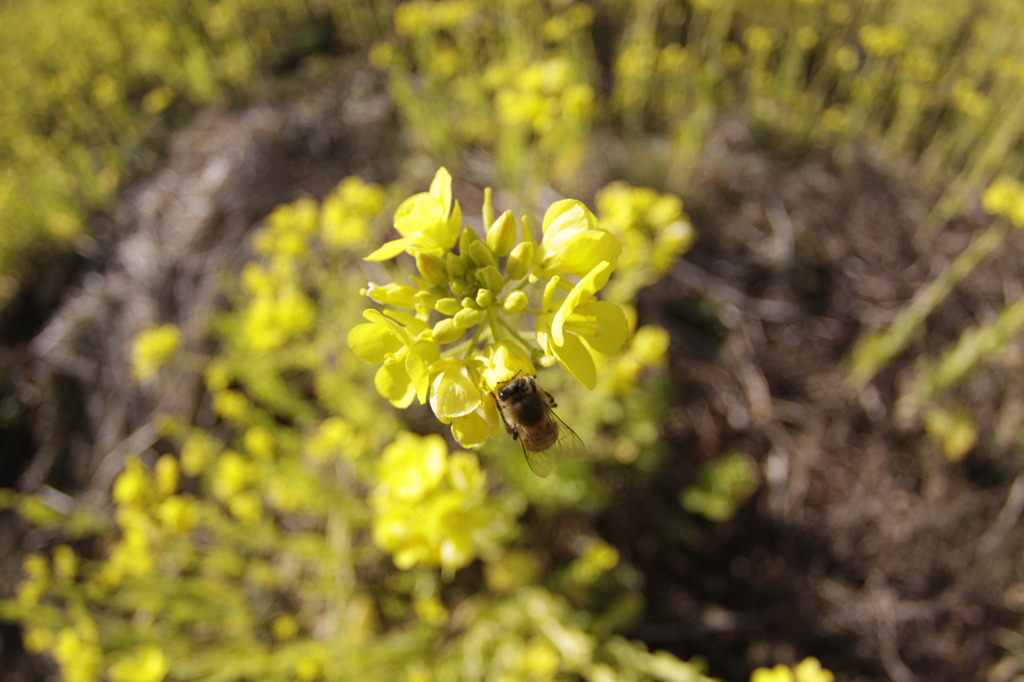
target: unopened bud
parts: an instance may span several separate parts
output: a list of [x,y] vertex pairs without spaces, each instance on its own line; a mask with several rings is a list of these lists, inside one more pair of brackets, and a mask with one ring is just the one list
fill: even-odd
[[477,293],[475,301],[478,306],[485,308],[494,303],[495,296],[492,290],[488,289],[479,289]]
[[449,316],[453,316],[459,312],[462,308],[458,300],[451,298],[442,298],[434,303],[434,309],[444,315]]
[[493,222],[487,230],[486,239],[486,244],[497,257],[502,257],[507,256],[512,249],[515,240],[516,232],[516,224],[512,212],[507,210]]
[[464,308],[455,315],[453,319],[457,327],[461,329],[466,329],[479,324],[482,317],[481,311],[479,310],[468,308]]
[[415,258],[417,269],[426,281],[437,286],[442,286],[446,284],[449,278],[445,263],[438,254],[426,251],[421,251],[416,254]]
[[473,242],[469,246],[469,256],[474,263],[480,267],[497,265],[497,259],[494,253],[484,242],[478,240]]
[[488,289],[496,293],[501,291],[507,281],[501,274],[495,265],[489,265],[481,268],[477,272],[477,279]]
[[492,190],[490,187],[486,187],[484,191],[484,200],[482,209],[483,225],[491,225],[494,221],[494,212],[492,200]]
[[459,328],[453,318],[444,318],[435,324],[432,329],[432,334],[434,339],[437,343],[444,344],[455,341],[463,335],[464,330]]
[[514,280],[522,279],[528,274],[532,266],[535,246],[532,242],[521,242],[514,247],[511,252],[508,259],[506,269],[509,279]]
[[502,304],[502,310],[508,314],[515,314],[521,312],[526,306],[528,302],[528,296],[522,291],[517,290],[510,293],[505,299]]
[[453,280],[460,279],[464,277],[466,273],[466,268],[465,264],[461,258],[455,254],[448,252],[445,258],[445,267],[448,279]]
[[464,257],[469,257],[470,250],[472,243],[480,241],[480,239],[476,232],[468,228],[463,229],[459,237],[459,253]]

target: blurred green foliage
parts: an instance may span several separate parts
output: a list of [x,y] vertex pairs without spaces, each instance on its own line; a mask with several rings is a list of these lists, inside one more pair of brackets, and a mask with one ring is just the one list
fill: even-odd
[[[305,198],[274,211],[254,239],[257,257],[225,285],[230,305],[210,323],[219,351],[200,362],[216,430],[165,418],[159,430],[171,447],[130,458],[112,490],[112,515],[81,507],[55,490],[0,498],[32,523],[58,531],[60,541],[27,559],[15,597],[0,604],[0,616],[23,625],[26,649],[53,657],[67,680],[259,679],[705,679],[702,667],[617,636],[642,614],[635,571],[584,522],[568,547],[553,548],[523,513],[531,506],[545,521],[600,510],[609,497],[602,469],[650,477],[662,461],[659,430],[666,405],[666,330],[641,326],[611,363],[597,359],[595,388],[585,392],[554,371],[543,381],[589,448],[579,461],[559,461],[549,479],[534,477],[511,440],[494,440],[479,453],[451,452],[438,435],[418,435],[374,393],[371,369],[344,348],[363,306],[355,294],[372,278],[426,276],[431,264],[366,265],[360,258],[382,244],[395,198],[411,192],[348,178],[322,204]],[[304,0],[128,3],[121,0],[12,0],[0,5],[0,82],[11,95],[0,102],[0,306],[16,289],[21,266],[33,247],[87,238],[87,213],[108,204],[127,180],[153,166],[153,150],[199,106],[240,103],[267,91],[273,72],[315,53],[333,40],[385,73],[406,141],[416,152],[459,173],[483,152],[493,158],[499,192],[531,211],[547,186],[570,194],[589,186],[594,160],[623,167],[629,180],[658,186],[607,185],[595,198],[596,224],[624,244],[619,268],[603,294],[628,308],[639,288],[656,280],[694,239],[681,199],[710,125],[721,115],[740,113],[766,142],[786,152],[827,144],[840,155],[866,140],[940,196],[920,233],[926,237],[983,195],[993,225],[904,307],[890,327],[865,336],[850,356],[850,386],[860,391],[921,332],[930,313],[1023,219],[1024,193],[1013,177],[1022,167],[1024,62],[1019,50],[1024,5],[1008,0],[962,4],[834,0],[541,2],[452,0],[369,3]],[[923,359],[900,407],[905,420],[920,419],[950,460],[963,456],[978,436],[970,411],[949,403],[948,393],[1005,351],[1022,322],[1021,302],[1009,299],[998,317],[978,324],[937,360]],[[690,511],[723,520],[754,491],[758,472],[736,453],[710,465],[680,500]],[[196,371],[172,327],[142,334],[132,360],[137,380],[161,383],[173,372]],[[795,668],[765,669],[758,679],[828,679],[829,673],[806,661]]]
[[237,0],[186,2],[163,0],[141,4],[123,0],[59,0],[42,6],[26,0],[0,3],[0,85],[8,95],[0,103],[0,308],[16,290],[18,277],[32,251],[47,243],[63,248],[88,234],[88,212],[107,206],[124,182],[155,165],[156,146],[200,106],[229,104],[264,92],[271,71],[323,47],[337,22],[351,48],[384,27],[389,9],[386,3],[342,2],[327,4],[304,0]]
[[694,484],[680,493],[680,503],[686,511],[703,516],[711,521],[725,521],[733,517],[738,509],[757,489],[759,474],[756,462],[749,455],[739,452],[731,452],[705,465],[699,470]]

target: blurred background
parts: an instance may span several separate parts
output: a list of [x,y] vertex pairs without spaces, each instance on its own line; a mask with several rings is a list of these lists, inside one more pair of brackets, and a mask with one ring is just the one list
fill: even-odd
[[[1024,680],[1022,384],[1024,169],[1024,6],[1012,0],[906,0],[550,1],[154,0],[6,0],[0,9],[0,287],[0,676],[5,680],[778,680]],[[361,259],[394,235],[391,216],[402,199],[426,189],[439,166],[449,168],[466,223],[478,226],[487,186],[497,208],[539,220],[554,199],[581,199],[624,244],[618,270],[602,296],[627,307],[635,333],[621,354],[599,368],[598,388],[588,392],[557,367],[539,376],[587,451],[538,479],[505,434],[467,456],[425,405],[397,411],[373,390],[374,370],[351,353],[345,339],[369,303],[357,295],[374,277],[408,281],[412,262],[376,270]]]

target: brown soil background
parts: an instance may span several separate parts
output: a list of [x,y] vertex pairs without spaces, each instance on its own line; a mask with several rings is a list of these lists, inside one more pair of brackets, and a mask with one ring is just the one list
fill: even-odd
[[[920,353],[936,353],[1020,293],[1022,241],[1016,237],[963,283],[929,319],[925,334],[858,397],[844,391],[842,360],[863,330],[887,323],[900,305],[964,248],[982,221],[962,220],[928,236],[916,230],[930,199],[865,154],[839,160],[822,150],[784,156],[734,120],[716,123],[684,198],[700,239],[693,250],[639,300],[640,321],[663,324],[672,333],[671,368],[676,397],[663,431],[673,453],[652,479],[622,479],[597,528],[642,572],[648,613],[630,635],[684,657],[704,655],[714,676],[745,681],[753,667],[817,656],[843,680],[1008,680],[990,669],[1000,658],[1000,628],[1016,628],[1021,616],[1007,606],[1006,590],[1021,581],[1019,512],[1011,493],[1022,468],[1016,445],[1024,402],[1014,359],[982,371],[960,392],[982,426],[979,444],[961,464],[944,463],[918,425],[894,426],[891,410]],[[43,253],[19,300],[0,316],[1,395],[10,409],[0,427],[1,484],[32,492],[44,484],[86,499],[101,500],[126,454],[152,436],[143,427],[154,411],[191,415],[201,410],[199,384],[188,382],[160,395],[131,384],[124,368],[131,337],[152,321],[178,321],[193,348],[204,344],[203,320],[219,303],[220,272],[237,268],[247,256],[246,235],[273,206],[307,194],[322,197],[343,176],[355,172],[372,181],[394,180],[396,123],[380,82],[356,69],[316,93],[229,113],[208,112],[172,140],[165,167],[130,188],[111,214],[95,216],[92,239],[72,257]],[[713,525],[683,513],[677,499],[700,465],[735,447],[755,457],[764,475],[759,491],[732,521]],[[6,513],[0,526],[0,575],[6,596],[14,587],[22,556],[55,540]],[[3,627],[0,666],[5,680],[44,679],[53,669],[22,651],[16,627]]]

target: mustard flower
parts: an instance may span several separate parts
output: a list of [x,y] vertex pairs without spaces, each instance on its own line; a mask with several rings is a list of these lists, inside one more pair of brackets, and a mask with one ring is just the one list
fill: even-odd
[[596,368],[592,351],[608,354],[617,352],[625,342],[629,332],[628,320],[620,307],[611,303],[594,299],[594,295],[607,281],[612,266],[606,261],[602,261],[574,286],[567,297],[557,302],[553,298],[560,281],[557,277],[550,280],[545,288],[543,310],[537,321],[537,341],[548,357],[556,359],[579,381],[590,390],[596,386]]
[[403,433],[385,449],[381,457],[378,484],[370,499],[374,509],[373,536],[376,544],[391,554],[396,566],[405,569],[420,564],[440,567],[449,574],[471,562],[481,549],[493,543],[504,527],[499,512],[487,505],[486,476],[474,454],[466,452],[449,455],[444,439],[436,435],[425,436]]
[[287,342],[304,334],[313,328],[316,318],[315,303],[294,283],[285,283],[278,289],[259,292],[248,304],[243,314],[243,331],[246,341],[253,350],[265,352],[283,347]]
[[569,275],[586,276],[600,261],[608,262],[612,270],[616,266],[621,250],[621,244],[614,234],[598,228],[596,216],[579,201],[568,199],[556,202],[549,207],[543,219],[540,261],[543,277],[548,278],[558,275]]
[[596,198],[599,215],[599,225],[616,235],[623,243],[623,253],[620,265],[626,268],[639,269],[652,269],[655,274],[664,273],[676,258],[690,248],[695,238],[695,234],[680,198],[670,194],[660,194],[653,189],[642,187],[632,187],[622,182],[613,182],[598,192]]
[[[541,240],[538,244],[524,216],[520,227],[510,210],[495,217],[490,192],[485,192],[483,212],[484,236],[462,225],[457,206],[452,212],[451,176],[441,168],[427,193],[417,194],[396,213],[396,226],[403,237],[379,248],[369,259],[391,258],[404,251],[413,256],[418,274],[408,282],[369,283],[362,293],[385,309],[363,311],[366,322],[351,328],[347,344],[363,361],[380,366],[374,380],[379,393],[400,409],[416,401],[429,404],[438,419],[449,426],[460,445],[474,449],[496,434],[501,421],[492,393],[517,374],[536,375],[534,361],[546,356],[548,363],[560,362],[586,386],[593,387],[597,372],[590,352],[612,353],[622,346],[628,332],[625,315],[616,305],[596,299],[597,292],[608,282],[622,249],[616,236],[598,226],[596,217],[581,203],[570,199],[554,203],[544,215]],[[544,280],[542,301],[535,300]],[[568,294],[556,299],[556,289]]]
[[132,373],[137,381],[145,381],[153,377],[181,345],[181,332],[174,324],[166,324],[155,328],[144,331],[136,337],[132,350]]
[[81,620],[72,627],[65,627],[57,635],[52,654],[60,666],[63,679],[69,682],[91,682],[98,679],[102,661],[102,653],[99,642],[99,634],[94,622],[86,618]]
[[982,206],[988,213],[1005,217],[1015,226],[1019,228],[1024,228],[1024,184],[1017,180],[1008,176],[1000,176],[994,180],[982,195]]
[[433,333],[426,323],[413,317],[400,315],[390,310],[388,317],[374,310],[365,310],[363,316],[370,322],[354,326],[348,336],[348,344],[360,358],[371,364],[382,364],[375,377],[375,388],[396,407],[404,408],[409,406],[416,397],[424,403],[429,385],[428,367],[439,358],[439,348],[433,337]]
[[388,242],[366,257],[367,260],[388,260],[405,251],[414,254],[419,251],[445,252],[457,242],[461,225],[461,210],[457,201],[452,209],[452,177],[444,167],[436,173],[428,192],[416,194],[400,204],[394,215],[394,226],[402,238]]
[[429,369],[435,376],[431,389],[429,403],[437,418],[443,423],[451,425],[453,434],[463,447],[478,447],[498,431],[498,417],[496,404],[481,388],[481,363],[475,359],[468,361],[450,357],[441,359]]
[[370,221],[379,213],[384,204],[385,196],[383,189],[378,185],[365,182],[354,175],[344,179],[324,202],[321,210],[320,227],[323,241],[328,247],[342,248],[361,243],[368,238]]
[[832,672],[823,668],[817,658],[807,658],[792,668],[780,664],[770,669],[766,668],[757,668],[751,675],[750,682],[833,682],[834,676]]
[[170,662],[160,647],[155,644],[143,646],[117,661],[110,669],[110,682],[159,682],[165,678],[170,669]]

